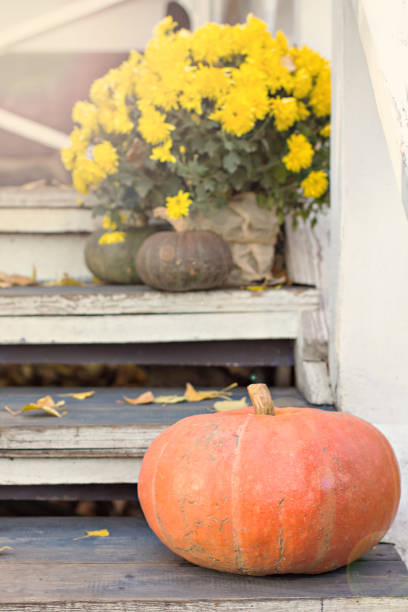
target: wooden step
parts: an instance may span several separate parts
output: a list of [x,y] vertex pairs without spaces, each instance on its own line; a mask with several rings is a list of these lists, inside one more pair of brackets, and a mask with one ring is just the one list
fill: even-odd
[[243,340],[296,339],[299,333],[301,313],[305,311],[317,311],[319,306],[319,292],[315,289],[300,287],[290,287],[277,290],[272,288],[261,291],[234,289],[172,293],[152,290],[144,285],[128,286],[89,285],[81,287],[70,286],[60,287],[18,287],[0,290],[0,343],[5,345],[55,344],[134,343]]
[[[135,484],[143,455],[154,438],[168,426],[184,417],[214,410],[214,400],[191,403],[134,405],[124,403],[123,396],[136,397],[148,389],[142,388],[99,388],[92,397],[82,401],[66,396],[84,389],[40,387],[25,388],[4,388],[0,390],[0,485],[28,485]],[[51,395],[55,401],[65,399],[67,415],[58,418],[34,411],[14,416],[5,410],[4,406],[15,411],[45,395]],[[277,406],[310,406],[295,388],[275,388],[271,390]],[[185,389],[154,389],[155,396],[183,394]],[[233,391],[232,398],[237,399],[247,396],[246,389],[238,388]],[[324,409],[333,409],[329,405]]]
[[[195,566],[176,556],[161,544],[142,518],[106,518],[37,517],[33,518],[2,518],[0,544],[13,549],[0,555],[0,612],[131,612],[135,611],[152,612],[234,612],[351,612],[406,612],[408,608],[408,573],[394,547],[389,544],[381,544],[347,567],[326,574],[306,576],[287,575],[263,577],[250,577],[221,573]],[[107,528],[110,537],[74,540],[87,532]]]

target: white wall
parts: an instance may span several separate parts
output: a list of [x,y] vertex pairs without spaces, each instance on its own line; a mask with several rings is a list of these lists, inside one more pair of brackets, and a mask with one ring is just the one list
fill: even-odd
[[403,488],[400,511],[388,537],[397,544],[408,563],[408,455],[407,451],[408,415],[408,219],[405,213],[370,81],[351,0],[334,1],[334,22],[336,26],[334,37],[333,66],[334,103],[332,122],[332,188],[331,259],[330,264],[331,292],[330,370],[338,407],[361,417],[377,425],[392,443],[401,467]]

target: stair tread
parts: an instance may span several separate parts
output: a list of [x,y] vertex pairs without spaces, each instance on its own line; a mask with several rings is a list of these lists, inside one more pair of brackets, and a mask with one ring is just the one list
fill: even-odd
[[[214,400],[163,405],[159,404],[132,405],[124,402],[123,396],[134,398],[151,389],[136,387],[121,387],[97,388],[93,397],[80,401],[65,394],[82,392],[84,388],[38,387],[8,387],[0,390],[0,456],[12,450],[43,450],[60,449],[77,451],[81,449],[103,449],[114,448],[118,453],[123,449],[131,449],[133,453],[143,454],[150,442],[161,430],[184,417],[213,411]],[[51,395],[55,401],[64,399],[67,403],[59,410],[68,412],[63,418],[57,418],[38,411],[32,411],[14,416],[5,410],[4,405],[15,412],[24,406],[46,395]],[[271,389],[272,395],[277,406],[311,406],[294,387]],[[152,390],[156,397],[164,395],[183,395],[184,389],[179,388],[158,388]],[[244,387],[232,390],[232,399],[239,399],[248,395]],[[330,406],[318,406],[324,409],[334,409]]]
[[[370,598],[370,610],[384,610],[391,601],[405,600],[408,596],[408,572],[392,544],[381,544],[348,567],[317,576],[288,576],[250,577],[221,573],[194,566],[179,558],[161,544],[142,518],[114,517],[21,517],[2,519],[1,546],[12,546],[12,550],[0,556],[0,609],[14,603],[59,604],[55,609],[62,610],[69,609],[73,602],[84,602],[84,609],[93,610],[90,604],[98,604],[98,610],[111,610],[114,602],[144,602],[143,610],[183,610],[182,604],[199,605],[206,602],[206,607],[196,609],[213,610],[243,610],[251,602],[268,602],[258,610],[282,610],[282,600],[302,600],[303,610],[311,611],[320,610],[321,600],[336,598],[341,602],[358,600],[355,609],[361,609],[362,598]],[[109,529],[110,537],[73,540],[88,531]],[[318,606],[312,607],[312,602],[318,602]]]

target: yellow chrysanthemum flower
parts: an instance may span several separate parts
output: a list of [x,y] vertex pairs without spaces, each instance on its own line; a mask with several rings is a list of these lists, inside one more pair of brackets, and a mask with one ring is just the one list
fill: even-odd
[[118,164],[118,156],[116,150],[112,144],[108,141],[104,141],[104,142],[93,147],[93,158],[95,163],[107,174],[113,174],[117,170]]
[[255,114],[253,109],[247,101],[231,94],[225,101],[224,107],[209,115],[209,118],[220,123],[224,131],[231,134],[239,137],[248,132],[254,127],[255,121]]
[[309,94],[312,87],[312,78],[310,72],[306,68],[302,67],[297,70],[293,76],[293,95],[297,98],[304,98]]
[[164,144],[157,146],[152,149],[152,153],[149,159],[156,160],[162,162],[166,162],[175,163],[177,158],[171,153],[172,141],[170,138]]
[[330,114],[331,106],[331,85],[330,68],[326,66],[319,74],[315,85],[310,96],[310,104],[317,117],[322,117]]
[[190,196],[189,192],[183,192],[181,189],[176,196],[166,198],[166,207],[169,217],[176,219],[183,217],[188,215],[190,206],[192,202]]
[[277,97],[271,100],[271,107],[275,120],[275,124],[278,131],[283,131],[289,129],[298,119],[298,104],[296,98],[292,97],[287,97],[283,98]]
[[92,132],[97,128],[98,122],[98,110],[96,106],[86,101],[77,101],[73,108],[72,115],[73,121],[80,124],[84,128]]
[[138,124],[139,130],[144,139],[150,144],[157,145],[167,140],[170,136],[170,132],[176,128],[169,123],[166,122],[166,116],[152,107],[144,107]]
[[89,192],[89,188],[100,183],[106,176],[106,172],[91,159],[87,157],[78,157],[72,174],[74,187],[82,193],[86,194]]
[[291,51],[291,56],[297,68],[304,68],[308,71],[310,75],[315,76],[319,74],[322,69],[326,66],[328,66],[328,62],[318,53],[307,46],[299,47],[293,47]]
[[319,133],[325,138],[329,138],[331,134],[331,124],[329,123],[321,129]]
[[328,178],[326,172],[319,170],[321,171],[314,171],[310,172],[308,176],[301,182],[301,186],[303,190],[306,197],[317,198],[321,196],[326,190],[328,186]]
[[293,134],[288,138],[287,142],[289,149],[289,153],[282,158],[283,163],[287,169],[293,172],[298,172],[303,169],[307,168],[311,165],[314,153],[312,146],[305,136],[301,134]]
[[98,243],[101,244],[112,244],[124,242],[126,235],[126,233],[122,231],[114,231],[112,232],[107,232],[105,233],[99,238]]

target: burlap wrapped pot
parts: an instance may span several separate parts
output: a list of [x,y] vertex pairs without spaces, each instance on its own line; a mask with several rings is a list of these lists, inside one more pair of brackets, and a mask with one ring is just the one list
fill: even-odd
[[256,193],[249,192],[234,196],[226,206],[220,209],[211,209],[207,211],[194,211],[183,219],[183,229],[203,229],[217,232],[228,244],[231,250],[233,259],[233,267],[227,281],[228,286],[238,286],[272,280],[272,269],[276,239],[279,230],[279,226],[275,211],[259,206],[256,201]]

